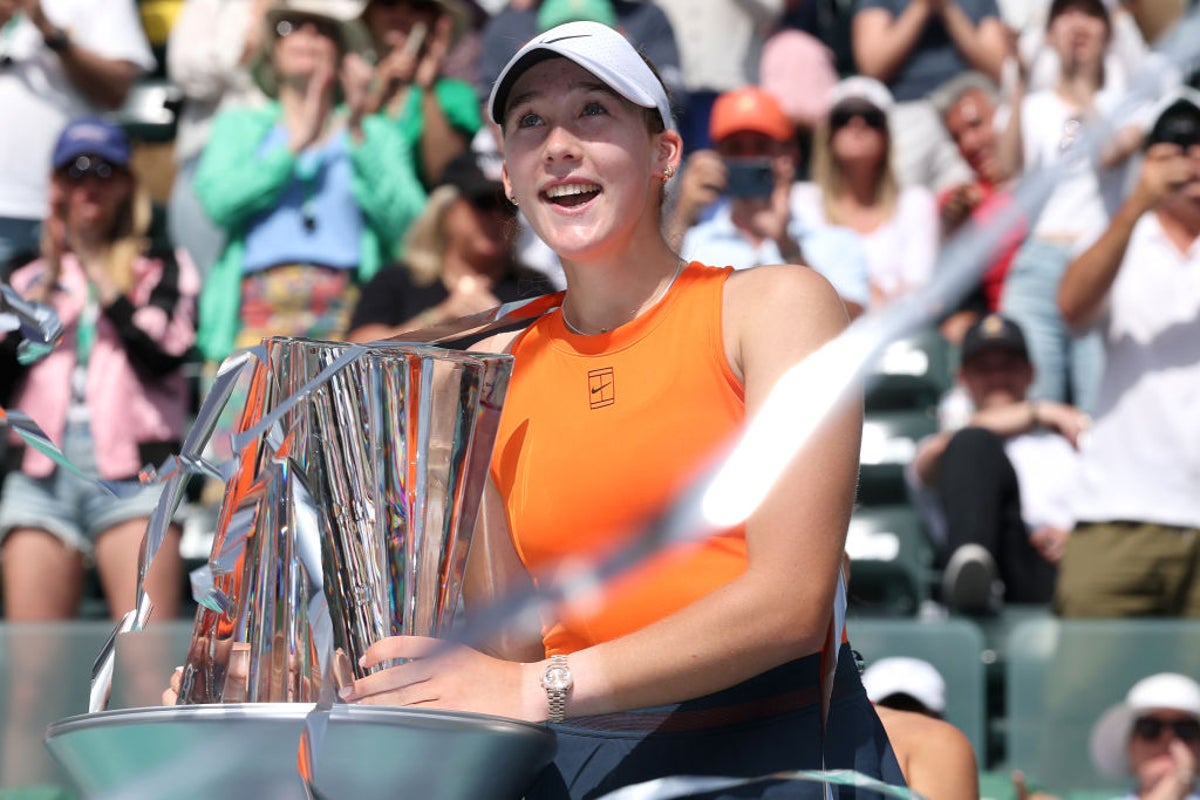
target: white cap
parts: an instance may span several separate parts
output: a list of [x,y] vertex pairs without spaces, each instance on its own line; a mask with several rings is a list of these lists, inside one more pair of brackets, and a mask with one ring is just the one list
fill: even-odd
[[945,712],[945,681],[936,668],[927,661],[908,657],[888,657],[875,662],[863,672],[861,679],[869,699],[875,704],[895,694],[906,694],[917,700],[929,710],[940,715]]
[[1092,728],[1090,739],[1090,753],[1094,766],[1107,777],[1120,778],[1129,775],[1128,753],[1127,749],[1134,722],[1145,713],[1154,710],[1172,710],[1186,713],[1200,721],[1200,684],[1185,675],[1173,673],[1159,673],[1138,681],[1132,686],[1125,699],[1106,710]]
[[865,100],[886,113],[890,111],[894,104],[893,96],[884,84],[877,80],[866,76],[852,76],[839,81],[831,90],[829,98],[829,109],[844,101],[854,99]]
[[665,89],[641,55],[623,35],[611,27],[593,21],[578,21],[563,24],[550,29],[526,43],[507,63],[494,84],[487,103],[488,114],[497,125],[501,123],[505,104],[514,83],[524,71],[546,57],[555,55],[568,58],[595,76],[621,96],[639,106],[658,110],[665,128],[673,128],[673,121]]

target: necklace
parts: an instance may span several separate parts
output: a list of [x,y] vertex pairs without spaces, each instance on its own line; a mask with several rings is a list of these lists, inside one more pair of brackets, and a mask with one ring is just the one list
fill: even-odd
[[[683,270],[685,263],[683,259],[679,259],[675,269],[669,280],[655,292],[653,296],[641,307],[647,311],[659,303],[669,291]],[[560,309],[563,322],[569,331],[577,335],[585,336],[594,334],[587,334],[571,323],[567,316],[565,305]],[[621,324],[626,324],[622,322],[615,326],[598,328],[597,334],[607,334]],[[641,309],[638,309],[629,319],[636,318]]]

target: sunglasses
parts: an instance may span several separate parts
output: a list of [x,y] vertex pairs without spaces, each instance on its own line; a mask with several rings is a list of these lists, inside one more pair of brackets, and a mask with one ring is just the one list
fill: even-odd
[[282,39],[295,33],[308,24],[312,24],[321,36],[340,42],[341,30],[337,23],[318,17],[298,16],[280,19],[276,24],[275,29],[276,37]]
[[1177,739],[1189,743],[1200,741],[1200,721],[1187,719],[1181,720],[1167,721],[1151,717],[1144,717],[1136,720],[1133,727],[1133,735],[1144,740],[1153,741],[1158,739],[1165,729],[1171,729]]
[[102,159],[84,155],[76,158],[74,162],[65,168],[60,170],[60,174],[68,180],[74,183],[81,183],[90,177],[102,182],[106,182],[118,175],[126,174],[125,168]]
[[837,130],[847,125],[856,117],[862,119],[867,126],[875,130],[883,131],[887,130],[887,118],[884,112],[875,106],[867,104],[844,104],[835,107],[829,114],[829,123],[831,130]]

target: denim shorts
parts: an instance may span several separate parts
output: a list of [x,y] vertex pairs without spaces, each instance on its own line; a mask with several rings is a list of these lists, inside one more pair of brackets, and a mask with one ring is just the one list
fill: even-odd
[[[0,499],[0,541],[14,528],[34,528],[48,531],[67,545],[89,555],[96,538],[111,527],[130,520],[149,517],[153,513],[162,490],[161,485],[148,486],[129,497],[117,498],[100,486],[64,468],[58,467],[48,476],[38,479],[15,470],[7,476]],[[61,447],[67,459],[86,474],[96,475],[93,438],[87,421],[70,421],[67,426]]]

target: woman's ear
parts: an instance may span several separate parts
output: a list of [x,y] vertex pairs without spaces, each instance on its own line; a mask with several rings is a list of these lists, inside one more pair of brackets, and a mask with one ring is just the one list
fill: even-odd
[[655,171],[659,173],[667,172],[669,167],[669,174],[677,173],[682,160],[683,144],[682,138],[676,130],[668,129],[658,135],[658,142],[656,156]]
[[505,194],[509,201],[516,205],[517,199],[514,195],[511,182],[510,180],[506,162],[502,162],[501,169],[501,179]]

